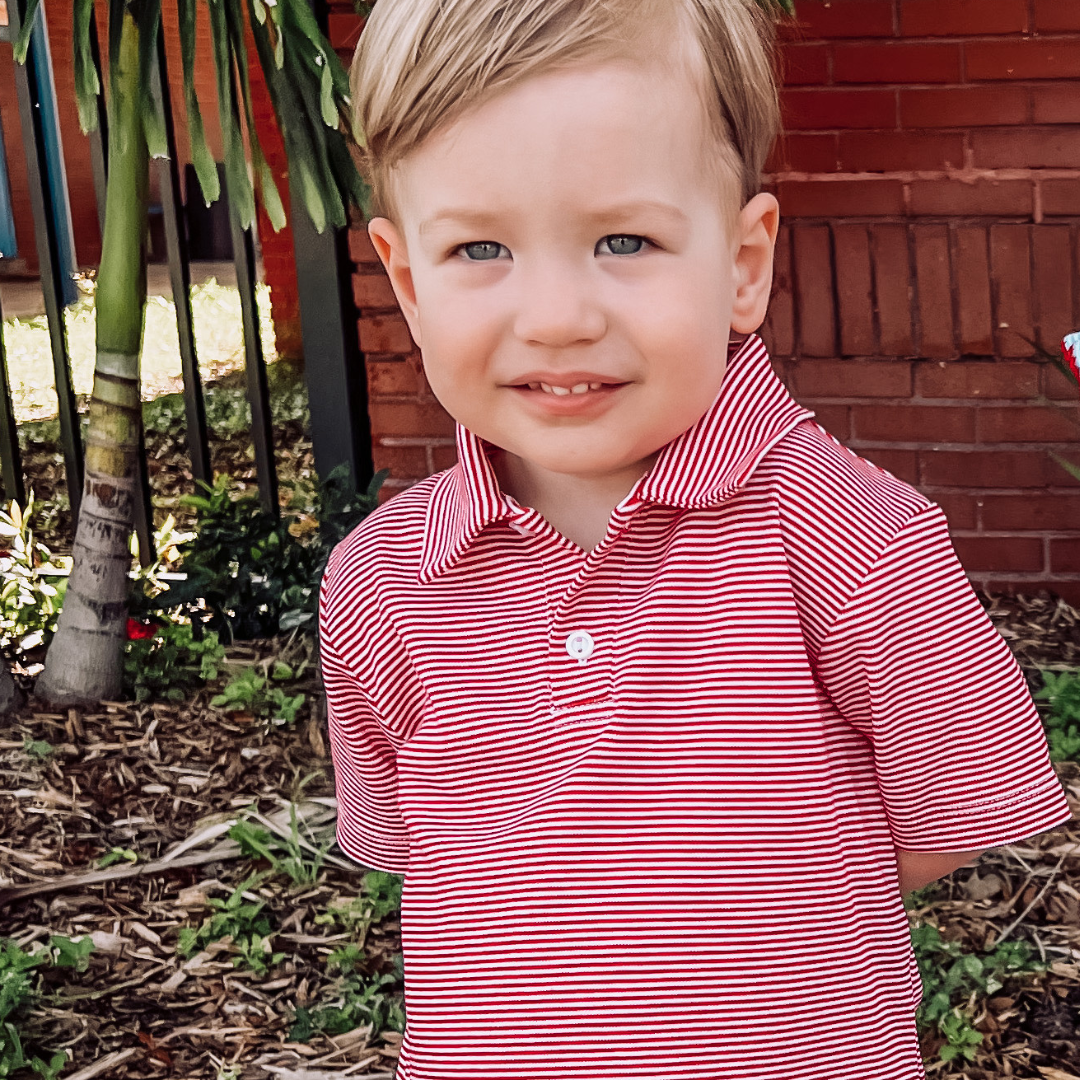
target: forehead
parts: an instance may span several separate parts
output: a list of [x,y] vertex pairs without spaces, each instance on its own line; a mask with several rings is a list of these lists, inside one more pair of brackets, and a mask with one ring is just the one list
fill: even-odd
[[482,206],[484,213],[497,212],[500,201],[513,201],[515,194],[542,195],[546,203],[579,206],[601,187],[607,203],[668,201],[710,181],[710,171],[703,167],[714,139],[698,85],[691,74],[670,64],[613,59],[589,64],[581,63],[534,75],[492,96],[432,134],[393,170],[403,212],[410,208],[426,218],[448,207]]

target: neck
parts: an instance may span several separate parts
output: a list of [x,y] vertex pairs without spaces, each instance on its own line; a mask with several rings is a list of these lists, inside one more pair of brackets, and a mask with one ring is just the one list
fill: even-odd
[[612,512],[655,461],[658,454],[621,472],[599,476],[586,476],[556,473],[543,469],[503,450],[493,455],[491,461],[502,490],[522,505],[535,509],[560,532],[586,551],[592,549],[602,539]]

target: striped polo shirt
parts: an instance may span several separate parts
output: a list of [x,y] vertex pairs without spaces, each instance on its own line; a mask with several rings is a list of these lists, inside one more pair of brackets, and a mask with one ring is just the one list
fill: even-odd
[[459,427],[459,463],[395,496],[335,549],[321,591],[321,648],[343,849],[364,866],[405,874],[401,918],[407,1017],[398,1080],[749,1080],[913,1080],[924,1077],[914,1015],[922,992],[898,885],[895,851],[975,851],[1022,840],[1072,819],[1023,677],[956,561],[943,513],[913,488],[837,443],[786,392],[756,335],[733,354],[716,400],[698,422],[671,443],[613,512],[604,539],[588,554],[500,489],[490,459],[499,450]]

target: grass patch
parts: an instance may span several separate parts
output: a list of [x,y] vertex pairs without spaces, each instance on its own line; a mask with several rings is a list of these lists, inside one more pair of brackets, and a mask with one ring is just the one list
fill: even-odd
[[[15,415],[19,422],[49,418],[58,414],[48,327],[45,315],[29,319],[4,319],[3,329]],[[210,280],[191,288],[194,329],[201,375],[205,382],[243,367],[244,350],[239,290]],[[146,307],[142,357],[142,398],[146,400],[182,390],[182,373],[174,301],[160,296],[149,296]],[[64,311],[74,388],[77,395],[90,395],[95,359],[94,281],[88,277],[79,281],[80,299]],[[268,286],[257,285],[262,349],[268,363],[277,359]]]

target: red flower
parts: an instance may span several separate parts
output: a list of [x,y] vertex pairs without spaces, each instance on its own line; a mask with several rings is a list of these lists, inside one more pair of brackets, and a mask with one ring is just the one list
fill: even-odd
[[1062,342],[1062,352],[1075,378],[1080,382],[1080,331],[1067,335]]
[[150,621],[144,622],[134,618],[128,618],[127,623],[127,636],[128,640],[137,640],[151,638],[155,636],[159,627],[157,623]]

